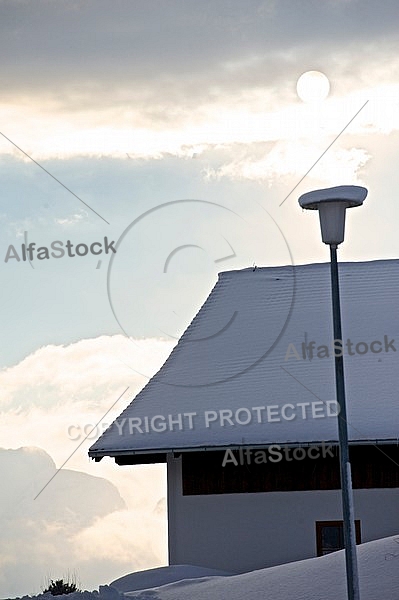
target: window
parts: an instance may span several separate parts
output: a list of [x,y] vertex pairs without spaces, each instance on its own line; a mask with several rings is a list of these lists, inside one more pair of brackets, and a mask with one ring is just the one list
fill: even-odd
[[[343,521],[320,521],[316,523],[316,534],[317,556],[321,556],[340,550],[344,548],[343,525]],[[356,544],[361,544],[361,537],[360,520],[355,520]]]

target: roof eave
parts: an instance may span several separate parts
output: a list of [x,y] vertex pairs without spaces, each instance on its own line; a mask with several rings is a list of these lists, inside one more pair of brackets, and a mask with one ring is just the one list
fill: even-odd
[[[296,447],[305,447],[325,445],[339,445],[338,439],[330,440],[317,440],[309,442],[300,441],[292,442],[254,443],[217,445],[209,445],[186,447],[157,448],[133,450],[134,449],[94,450],[89,450],[89,457],[99,462],[104,457],[116,458],[126,456],[158,456],[160,457],[169,454],[177,454],[193,452],[218,451],[222,451],[227,449],[236,450],[243,448],[261,449],[267,447],[273,446]],[[384,439],[372,439],[350,440],[349,445],[374,445],[378,446],[385,445],[399,445],[399,438],[386,438]],[[164,460],[159,462],[165,462]]]

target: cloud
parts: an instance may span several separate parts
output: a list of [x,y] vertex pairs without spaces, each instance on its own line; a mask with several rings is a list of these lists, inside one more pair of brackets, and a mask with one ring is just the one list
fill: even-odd
[[[16,365],[0,371],[0,412],[16,411],[20,414],[39,407],[53,412],[65,407],[77,406],[86,410],[109,407],[126,387],[130,386],[129,397],[138,392],[163,363],[175,344],[162,340],[152,339],[132,340],[122,335],[115,335],[83,340],[69,345],[48,345],[38,349]],[[139,373],[146,372],[147,378]]]
[[[108,0],[65,2],[38,1],[33,11],[31,4],[25,1],[3,3],[0,42],[3,59],[0,72],[5,83],[0,106],[0,120],[7,124],[7,135],[37,160],[51,157],[66,158],[73,156],[159,156],[163,153],[178,153],[183,145],[242,142],[255,131],[264,133],[264,140],[277,139],[263,130],[269,115],[298,102],[295,87],[298,77],[309,68],[323,70],[331,81],[332,93],[341,98],[360,90],[364,92],[396,81],[399,69],[395,23],[399,10],[396,2],[387,2],[381,11],[373,1],[302,3],[300,9],[294,1],[255,0],[249,9],[238,0],[207,1],[199,5],[173,0],[166,5],[153,1],[132,3],[125,0],[118,0],[111,12]],[[0,139],[0,152],[23,159],[21,153],[5,139]]]
[[[350,62],[344,60],[337,73],[325,71],[329,76],[332,88],[331,97],[317,107],[301,104],[295,93],[295,85],[301,71],[288,75],[280,88],[280,92],[289,81],[291,90],[285,98],[275,100],[276,90],[269,85],[258,84],[240,90],[235,97],[229,90],[218,89],[212,99],[196,99],[196,106],[184,108],[185,97],[177,97],[174,102],[183,112],[184,116],[176,114],[168,121],[169,111],[165,104],[159,106],[160,121],[152,113],[147,120],[143,112],[158,110],[156,98],[134,104],[140,116],[136,122],[124,117],[125,110],[116,102],[112,109],[105,109],[94,100],[90,110],[71,111],[70,107],[38,114],[34,99],[24,114],[30,113],[29,124],[23,123],[8,106],[0,107],[0,118],[11,124],[10,138],[39,161],[55,158],[67,160],[76,157],[111,157],[123,161],[134,159],[140,165],[143,158],[165,159],[175,156],[185,159],[199,156],[211,149],[218,150],[220,146],[262,144],[286,144],[285,152],[292,152],[298,142],[301,146],[312,145],[316,151],[323,142],[324,148],[350,124],[349,132],[359,135],[357,145],[362,148],[375,133],[387,134],[399,130],[399,87],[395,82],[395,72],[399,77],[399,59],[395,58],[389,61],[389,69],[381,69],[379,61],[372,60],[359,68],[359,78],[350,79],[344,69],[352,69]],[[10,154],[15,160],[26,159],[10,142],[0,139],[0,154]],[[56,224],[66,225],[83,218],[77,212],[72,217],[57,219]],[[278,177],[285,173],[285,165],[277,160],[272,172]],[[154,96],[159,97],[160,92],[156,91]]]
[[384,2],[384,11],[372,0],[345,2],[302,2],[300,10],[296,1],[254,0],[249,7],[238,0],[205,0],[201,5],[175,0],[164,4],[151,0],[132,3],[127,0],[116,0],[111,11],[108,0],[94,0],[73,2],[41,0],[33,8],[29,0],[17,1],[3,1],[0,41],[8,87],[18,85],[31,90],[54,87],[54,97],[60,96],[59,81],[68,92],[67,101],[74,95],[83,100],[87,92],[93,95],[108,82],[132,82],[130,87],[145,91],[144,82],[165,86],[169,92],[168,84],[189,75],[187,86],[191,84],[191,75],[215,79],[226,68],[244,75],[255,63],[266,61],[266,78],[273,74],[273,63],[282,55],[289,57],[300,48],[325,48],[326,52],[346,44],[364,44],[371,39],[396,39],[395,18],[399,15],[395,0]]
[[[0,526],[2,530],[0,545],[0,592],[3,597],[11,597],[40,591],[47,578],[65,577],[67,573],[75,574],[83,587],[92,589],[128,572],[163,565],[166,561],[167,528],[164,499],[165,483],[159,465],[122,474],[120,487],[125,488],[129,485],[131,494],[136,496],[135,502],[127,504],[119,493],[116,485],[102,477],[98,477],[79,471],[64,469],[57,472],[54,462],[46,452],[38,448],[20,448],[15,450],[0,449],[0,474],[3,481],[8,481],[0,493]],[[113,464],[114,480],[118,484],[117,466]],[[101,473],[100,465],[96,465],[96,472]],[[34,498],[43,489],[39,496]]]
[[65,225],[67,226],[74,225],[80,222],[83,218],[87,218],[88,215],[86,211],[81,211],[80,213],[76,213],[70,216],[71,217],[61,218],[55,219],[55,222],[60,225]]
[[[77,533],[73,539],[77,554],[83,559],[92,555],[95,547],[95,558],[103,562],[110,561],[116,565],[120,571],[125,570],[127,572],[132,570],[132,557],[135,570],[147,569],[149,564],[156,564],[164,553],[166,530],[165,509],[158,514],[155,506],[146,511],[122,511],[114,512],[104,518],[96,520],[92,525]],[[143,545],[144,538],[148,543]]]
[[[2,481],[9,481],[9,485],[2,492],[1,515],[10,517],[10,508],[14,519],[25,518],[32,518],[45,521],[58,522],[73,531],[76,527],[80,528],[91,524],[96,517],[104,516],[111,512],[125,508],[125,504],[114,486],[104,479],[94,477],[85,473],[65,469],[57,472],[55,463],[44,450],[33,447],[26,447],[17,449],[0,449],[0,475]],[[55,476],[50,485],[43,489],[53,476]],[[40,493],[39,497],[34,501],[35,496]]]
[[[55,465],[50,456],[43,450],[36,448],[20,448],[13,450],[0,449],[0,479],[8,485],[3,485],[0,494],[0,525],[2,533],[0,544],[0,580],[3,595],[13,595],[27,592],[40,585],[40,579],[45,577],[50,570],[64,571],[69,568],[78,570],[79,565],[79,556],[72,543],[77,532],[82,531],[91,526],[93,522],[116,512],[124,512],[126,506],[115,486],[104,479],[76,471],[62,470],[57,473]],[[35,496],[40,490],[56,474],[54,478],[36,500]]]
[[[132,341],[122,336],[103,336],[63,346],[52,345],[41,348],[16,365],[0,372],[1,437],[3,446],[11,448],[0,450],[0,481],[7,481],[0,493],[0,526],[3,532],[0,547],[0,587],[3,598],[39,591],[46,577],[62,577],[66,572],[75,573],[84,587],[95,587],[133,570],[158,566],[166,563],[166,514],[164,500],[166,485],[164,465],[154,465],[122,469],[106,459],[98,463],[88,460],[87,449],[102,431],[96,430],[82,445],[85,424],[96,424],[129,383],[129,393],[106,417],[109,425],[147,380],[131,369],[145,362],[149,372],[157,371],[174,344],[154,339]],[[78,440],[68,434],[70,424],[80,427]],[[34,496],[49,482],[36,501]],[[60,468],[66,460],[65,467],[57,472],[56,467]]]
[[[248,146],[244,157],[234,158],[238,154],[232,145],[231,150],[231,160],[216,169],[208,169],[206,176],[210,179],[218,179],[226,177],[235,180],[245,180],[265,182],[270,186],[277,180],[295,176],[299,179],[310,169],[323,153],[328,144],[326,140],[324,148],[320,143],[316,146],[308,143],[293,142],[289,145],[281,142],[275,144],[271,150]],[[370,158],[370,156],[365,149],[352,147],[347,149],[337,147],[329,151],[320,164],[315,166],[312,170],[312,178],[316,178],[322,186],[334,185],[338,180],[353,184],[362,184],[359,173]]]

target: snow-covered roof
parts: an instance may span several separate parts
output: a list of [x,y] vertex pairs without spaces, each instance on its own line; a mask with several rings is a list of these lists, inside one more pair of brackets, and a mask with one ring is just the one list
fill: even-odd
[[[220,274],[216,285],[163,366],[113,424],[90,448],[89,455],[95,458],[140,454],[161,454],[165,452],[274,444],[301,444],[338,441],[335,396],[334,360],[332,353],[332,314],[329,263],[294,266],[270,267],[224,272]],[[399,259],[340,264],[340,279],[347,407],[350,440],[361,443],[397,441],[399,436]]]
[[360,186],[346,185],[328,188],[315,190],[303,194],[299,199],[299,203],[302,208],[318,210],[321,202],[328,202],[345,201],[347,207],[353,207],[361,205],[365,199],[368,192],[366,188]]

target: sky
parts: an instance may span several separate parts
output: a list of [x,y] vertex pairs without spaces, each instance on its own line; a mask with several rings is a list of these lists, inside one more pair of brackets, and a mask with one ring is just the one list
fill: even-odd
[[[93,588],[132,571],[167,564],[166,475],[163,466],[119,467],[108,458],[97,464],[88,460],[87,450],[105,426],[121,412],[164,362],[178,339],[209,294],[221,270],[328,261],[328,248],[321,243],[317,214],[300,210],[297,197],[309,190],[343,184],[365,185],[369,192],[363,207],[348,212],[345,242],[339,250],[340,261],[397,258],[399,103],[399,4],[394,0],[301,0],[208,0],[199,3],[192,0],[0,0],[0,238],[2,343],[0,350],[0,471],[7,484],[0,493],[0,593],[2,597],[38,592],[48,579],[73,573],[84,588]],[[322,72],[330,84],[327,97],[312,76],[298,96],[297,80],[308,71]],[[22,245],[34,244],[30,260],[23,258]],[[92,424],[102,423],[84,440]]]

